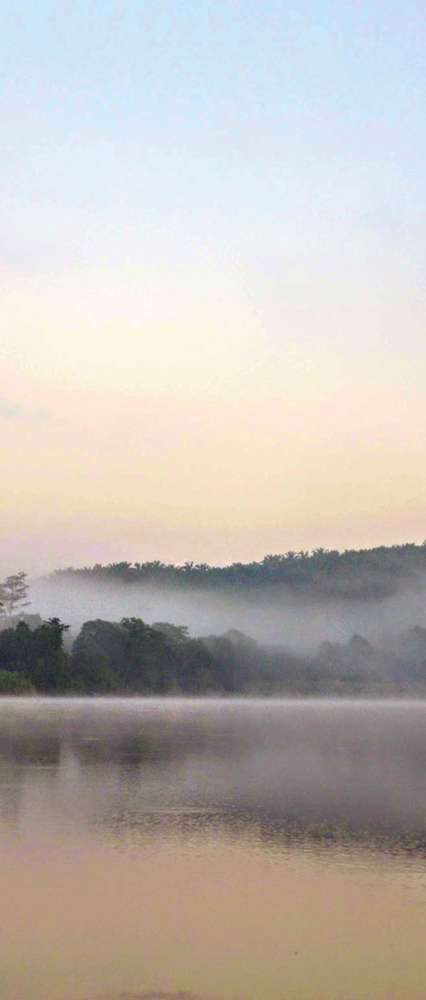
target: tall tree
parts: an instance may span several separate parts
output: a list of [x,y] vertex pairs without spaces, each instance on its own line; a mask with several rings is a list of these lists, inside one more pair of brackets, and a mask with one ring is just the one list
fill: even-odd
[[26,572],[20,572],[8,576],[0,585],[0,604],[7,616],[12,617],[20,612],[32,602],[27,600],[29,586],[26,581]]

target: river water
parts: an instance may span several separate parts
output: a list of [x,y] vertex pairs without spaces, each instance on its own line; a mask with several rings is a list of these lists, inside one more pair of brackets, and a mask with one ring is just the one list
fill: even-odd
[[0,705],[0,1000],[140,1000],[154,997],[199,1000],[425,1000],[426,990],[426,702],[262,700],[38,699],[1,699]]

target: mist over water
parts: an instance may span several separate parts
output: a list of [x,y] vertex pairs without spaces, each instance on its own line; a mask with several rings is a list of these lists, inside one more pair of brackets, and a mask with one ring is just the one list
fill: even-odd
[[27,699],[0,701],[0,873],[3,889],[0,911],[3,929],[2,1000],[166,1000],[339,1000],[343,997],[420,1000],[424,983],[426,807],[426,703],[420,702],[138,699]]
[[426,970],[424,956],[426,881],[426,702],[142,699],[20,699],[0,701],[0,873],[3,889],[0,912],[3,930],[2,1000],[147,1000],[155,997],[170,1000],[339,1000],[346,998],[421,1000]]
[[4,699],[0,705],[0,746],[2,774],[13,780],[1,788],[1,821],[5,828],[16,826],[21,836],[33,834],[35,815],[27,803],[46,798],[38,817],[43,831],[63,821],[82,830],[113,832],[116,821],[145,834],[158,830],[163,808],[167,811],[163,828],[169,832],[183,823],[187,831],[194,822],[194,832],[213,821],[228,829],[241,822],[248,831],[252,826],[285,841],[287,837],[341,838],[343,842],[375,838],[397,848],[414,845],[426,849],[426,702],[264,700],[98,699],[20,699]]

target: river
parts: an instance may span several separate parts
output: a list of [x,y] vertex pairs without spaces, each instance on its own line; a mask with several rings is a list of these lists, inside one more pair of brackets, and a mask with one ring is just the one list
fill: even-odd
[[1,1000],[134,1000],[183,997],[187,1000],[421,1000],[426,994],[426,702],[399,701],[287,700],[81,699],[4,698],[0,702],[0,991]]

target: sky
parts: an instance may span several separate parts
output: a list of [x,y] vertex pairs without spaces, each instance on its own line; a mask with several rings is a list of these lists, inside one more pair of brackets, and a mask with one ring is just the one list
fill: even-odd
[[0,13],[0,110],[2,129],[0,204],[0,573],[23,569],[32,574],[63,566],[128,559],[226,563],[293,549],[360,547],[426,539],[426,331],[425,326],[426,158],[426,18],[423,4],[399,0],[331,3],[320,0],[59,0],[20,5],[3,0]]

